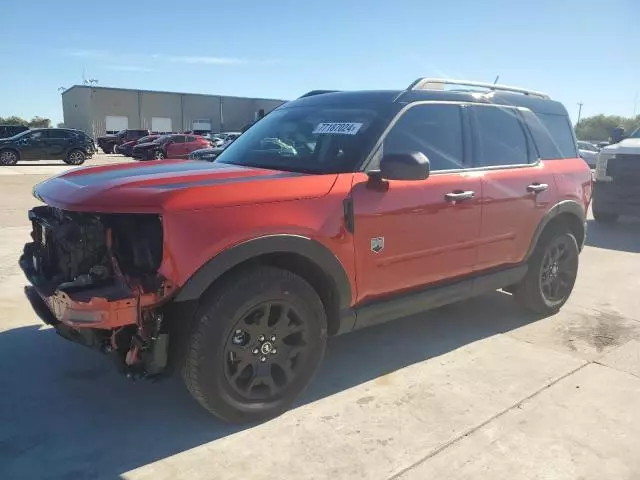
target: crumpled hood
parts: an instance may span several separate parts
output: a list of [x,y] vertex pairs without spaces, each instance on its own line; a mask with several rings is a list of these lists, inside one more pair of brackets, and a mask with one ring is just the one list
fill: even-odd
[[45,203],[65,210],[80,211],[124,213],[159,213],[176,210],[190,210],[263,203],[319,197],[328,194],[336,180],[337,174],[315,175],[270,170],[199,161],[166,160],[140,163],[121,164],[75,169],[49,179],[34,187],[34,195]]

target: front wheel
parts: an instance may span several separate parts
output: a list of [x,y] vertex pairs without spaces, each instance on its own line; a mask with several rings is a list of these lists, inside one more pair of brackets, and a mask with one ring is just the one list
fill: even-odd
[[187,388],[203,407],[224,420],[235,422],[257,421],[275,416],[286,410],[309,382],[319,365],[324,354],[326,339],[326,317],[323,305],[316,291],[302,278],[288,271],[271,267],[260,267],[243,271],[227,280],[204,299],[197,313],[184,364],[183,375]]
[[162,160],[166,158],[166,157],[163,151],[159,150],[158,150],[154,152],[153,157],[156,160]]
[[614,213],[610,213],[600,212],[596,210],[593,210],[593,215],[596,222],[604,224],[611,224],[615,223],[618,219],[619,215]]
[[70,151],[64,162],[70,165],[80,165],[84,163],[86,158],[85,154],[82,150],[77,149]]
[[521,282],[516,286],[514,293],[516,300],[527,309],[536,313],[548,315],[557,312],[567,301],[573,289],[577,275],[579,260],[579,249],[575,237],[565,229],[553,229],[542,236],[534,252],[529,260],[527,273]]
[[11,150],[2,150],[0,153],[0,165],[7,166],[12,166],[17,164],[19,159],[18,155],[15,151]]

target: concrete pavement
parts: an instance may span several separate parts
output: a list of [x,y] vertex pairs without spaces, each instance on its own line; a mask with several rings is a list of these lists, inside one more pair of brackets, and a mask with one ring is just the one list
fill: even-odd
[[0,191],[11,191],[0,211],[0,285],[0,478],[254,479],[425,478],[483,479],[640,479],[638,444],[640,437],[640,283],[640,222],[626,221],[608,228],[589,222],[589,241],[581,257],[580,276],[570,302],[559,314],[544,319],[522,313],[507,294],[498,292],[435,311],[330,340],[323,367],[294,409],[264,424],[239,427],[225,425],[206,413],[189,397],[178,378],[154,384],[146,382],[132,383],[116,374],[105,357],[56,337],[52,330],[40,325],[22,296],[23,278],[15,263],[29,232],[25,209],[36,202],[30,195],[32,185],[43,178],[41,174],[19,173],[4,175],[0,168]]

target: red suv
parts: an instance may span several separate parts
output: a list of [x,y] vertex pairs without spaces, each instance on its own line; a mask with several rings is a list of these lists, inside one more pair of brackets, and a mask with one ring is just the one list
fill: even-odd
[[527,309],[543,314],[555,313],[568,299],[575,282],[592,188],[590,169],[579,156],[567,111],[561,104],[537,92],[505,86],[421,78],[402,91],[312,93],[281,106],[257,122],[222,153],[214,162],[172,161],[102,166],[70,171],[37,185],[35,195],[46,204],[29,211],[34,230],[19,262],[32,285],[25,290],[36,312],[64,337],[112,354],[129,375],[156,375],[178,365],[189,390],[206,409],[229,421],[251,421],[275,415],[287,409],[311,378],[324,356],[326,338],[498,289],[506,290]]
[[150,142],[140,143],[134,146],[132,150],[132,157],[143,160],[155,160],[187,158],[190,153],[203,148],[207,148],[211,146],[210,142],[203,137],[189,134],[171,134],[161,136]]

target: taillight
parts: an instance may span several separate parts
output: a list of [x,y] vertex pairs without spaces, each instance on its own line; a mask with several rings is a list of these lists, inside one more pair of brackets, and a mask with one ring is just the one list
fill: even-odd
[[597,158],[595,174],[595,180],[601,182],[611,182],[612,178],[607,175],[608,160],[614,156],[610,154],[603,151],[600,151]]

